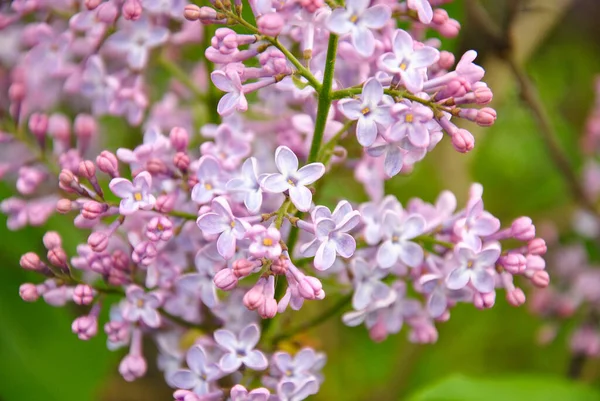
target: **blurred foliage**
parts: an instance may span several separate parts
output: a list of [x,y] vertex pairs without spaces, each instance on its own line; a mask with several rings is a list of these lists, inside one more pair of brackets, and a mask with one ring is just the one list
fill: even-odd
[[[496,306],[491,310],[477,311],[470,305],[456,307],[449,322],[439,324],[440,338],[436,345],[413,345],[406,340],[406,330],[378,344],[369,339],[365,328],[345,328],[337,321],[332,321],[309,333],[307,341],[328,353],[328,362],[324,371],[326,380],[316,400],[344,400],[351,401],[408,399],[412,401],[448,400],[575,401],[600,399],[600,394],[593,389],[563,379],[569,360],[564,331],[551,346],[541,347],[534,342],[539,321],[522,308],[509,307],[499,294]],[[18,285],[36,278],[18,268],[19,256],[28,250],[41,251],[42,228],[29,228],[13,233],[6,229],[4,217],[0,217],[0,254],[3,262],[0,286],[0,401],[78,401],[97,400],[102,393],[105,400],[162,400],[166,391],[159,375],[153,375],[137,384],[125,384],[115,373],[119,355],[106,351],[104,334],[88,342],[79,341],[69,328],[78,311],[70,308],[53,308],[43,303],[27,304],[18,298]],[[477,137],[477,144],[472,156],[453,154],[452,158],[443,157],[450,144],[446,140],[406,177],[395,177],[386,187],[404,203],[414,195],[433,202],[439,192],[451,185],[441,173],[451,163],[468,163],[469,176],[455,179],[481,182],[485,188],[484,198],[487,208],[506,222],[519,215],[531,215],[537,221],[548,219],[566,226],[572,204],[565,184],[548,157],[533,120],[519,100],[515,87],[501,104],[495,104],[499,117],[495,125]],[[575,166],[582,166],[577,143],[593,98],[593,78],[600,70],[600,45],[597,24],[598,12],[592,1],[580,1],[532,58],[528,66],[560,136],[560,141]],[[352,173],[339,173],[323,189],[322,202],[331,205],[341,198],[364,200],[364,190],[353,181]],[[111,148],[124,145],[133,146],[140,140],[140,130],[130,130],[116,119],[105,119],[102,123],[109,135]],[[55,216],[48,228],[60,231],[69,252],[86,236]],[[450,15],[463,21],[461,1],[446,6]],[[320,305],[310,302],[294,320],[319,312]],[[9,186],[0,186],[0,199],[10,195]],[[158,76],[152,78],[160,88],[166,84],[166,78]],[[444,41],[445,49],[457,47],[458,40]],[[598,371],[598,364],[592,362],[587,368]],[[465,199],[466,194],[456,194],[459,199]],[[163,392],[153,390],[162,385]]]

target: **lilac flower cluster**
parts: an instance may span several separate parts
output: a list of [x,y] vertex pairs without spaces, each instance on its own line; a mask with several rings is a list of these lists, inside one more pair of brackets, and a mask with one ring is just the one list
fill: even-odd
[[[326,292],[341,296],[353,308],[341,318],[349,326],[365,324],[373,340],[381,340],[409,325],[411,342],[431,343],[437,340],[436,323],[449,319],[449,310],[461,301],[482,309],[494,306],[496,291],[504,287],[509,304],[520,306],[526,299],[515,278],[544,288],[550,281],[541,257],[547,250],[528,217],[521,217],[505,228],[483,205],[481,185],[473,184],[466,207],[457,211],[455,195],[444,191],[434,205],[414,198],[404,208],[394,195],[384,195],[384,180],[409,171],[447,135],[459,153],[473,149],[474,136],[454,123],[460,118],[485,126],[493,125],[497,113],[487,106],[493,94],[482,80],[485,70],[473,63],[477,53],[468,50],[458,61],[425,34],[429,28],[451,38],[461,28],[441,7],[443,0],[323,2],[319,0],[249,1],[256,24],[243,18],[241,1],[216,0],[204,8],[178,0],[39,1],[27,0],[0,7],[0,28],[12,44],[0,56],[7,98],[0,136],[4,150],[0,175],[15,180],[18,196],[1,201],[10,229],[43,224],[54,211],[72,217],[74,226],[90,233],[73,255],[66,254],[60,234],[50,231],[42,238],[47,254],[26,253],[20,260],[21,267],[46,276],[42,284],[23,283],[19,293],[26,302],[42,300],[57,307],[72,302],[90,309],[72,323],[72,331],[83,341],[98,335],[100,309],[110,308],[110,320],[104,324],[108,349],[129,348],[118,369],[126,381],[143,377],[148,367],[141,347],[146,339],[154,341],[160,350],[158,363],[177,400],[301,400],[319,391],[326,356],[307,346],[293,354],[282,351],[285,340],[312,326],[311,321],[278,327],[268,319],[303,307],[306,301],[325,302]],[[355,171],[356,180],[363,184],[371,201],[361,204],[341,199],[333,209],[319,203],[333,166]],[[134,148],[103,149],[106,114],[142,127],[143,142]],[[166,91],[152,93],[151,81],[159,69],[173,78]],[[188,67],[181,54],[202,42],[202,60]],[[180,339],[201,328],[187,350]],[[106,294],[118,294],[120,301],[109,306]],[[409,285],[417,297],[407,297]]]

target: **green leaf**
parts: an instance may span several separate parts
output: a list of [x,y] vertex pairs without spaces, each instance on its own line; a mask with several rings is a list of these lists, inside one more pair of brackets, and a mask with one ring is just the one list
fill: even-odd
[[600,400],[600,393],[585,385],[557,377],[552,376],[530,375],[508,376],[493,378],[472,378],[457,374],[448,377],[440,382],[422,390],[408,398],[409,401],[478,401],[482,400],[491,401],[547,401],[551,400],[588,401]]

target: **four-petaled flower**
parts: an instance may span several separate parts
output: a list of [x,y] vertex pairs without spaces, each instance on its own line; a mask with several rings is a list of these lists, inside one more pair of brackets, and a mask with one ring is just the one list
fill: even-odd
[[426,223],[423,217],[417,214],[413,214],[403,219],[396,213],[387,210],[384,216],[382,227],[386,240],[380,246],[377,253],[377,261],[381,267],[388,268],[394,265],[399,258],[405,264],[411,267],[416,267],[422,262],[424,254],[423,249],[416,243],[410,240],[422,234],[425,228]]
[[473,249],[465,244],[459,244],[455,249],[454,255],[457,266],[451,271],[446,279],[446,283],[449,289],[455,290],[459,290],[465,287],[470,282],[477,291],[481,293],[488,293],[494,291],[495,281],[495,275],[494,266],[500,256],[501,250],[497,243],[490,243],[482,249]]
[[156,292],[147,293],[141,288],[135,285],[132,285],[128,287],[126,292],[127,300],[122,310],[122,314],[124,319],[130,322],[136,322],[141,321],[149,327],[155,328],[161,325],[161,318],[159,313],[157,310],[162,304],[162,297]]
[[390,106],[385,104],[380,104],[384,97],[383,85],[376,78],[370,78],[365,83],[359,100],[353,99],[344,99],[339,102],[339,109],[345,116],[351,120],[358,120],[356,132],[358,141],[361,145],[366,147],[371,145],[376,141],[379,126],[386,128],[391,124],[393,120],[390,114]]
[[379,60],[381,67],[389,73],[400,74],[402,82],[407,89],[414,93],[420,92],[423,88],[424,81],[426,74],[426,69],[437,61],[439,57],[439,51],[434,48],[429,46],[425,46],[414,49],[413,38],[405,31],[398,29],[395,33],[393,40],[393,53],[389,52],[382,55]]
[[178,388],[191,390],[196,394],[201,396],[209,393],[209,386],[211,382],[220,378],[222,373],[216,364],[210,362],[206,352],[202,346],[198,345],[194,345],[188,351],[186,357],[186,361],[189,369],[181,369],[174,372],[170,378],[171,384]]
[[250,213],[257,213],[261,207],[263,199],[262,190],[258,182],[258,171],[256,158],[252,157],[244,162],[241,168],[241,176],[231,179],[226,186],[229,191],[243,193],[244,195],[244,203]]
[[275,162],[280,173],[267,174],[261,181],[261,185],[266,191],[274,193],[280,193],[288,191],[290,199],[299,211],[309,211],[312,201],[312,193],[306,186],[311,184],[321,178],[325,171],[325,166],[321,163],[311,163],[298,169],[298,158],[287,146],[279,146],[275,153]]
[[228,259],[232,258],[235,252],[236,245],[236,241],[243,239],[248,228],[249,224],[243,220],[236,218],[233,214],[227,200],[223,197],[217,197],[211,201],[211,209],[212,211],[201,215],[197,220],[198,227],[202,230],[205,235],[219,235],[217,242],[217,249],[219,253],[223,258]]
[[211,201],[214,196],[223,194],[223,183],[221,167],[217,159],[211,156],[204,156],[200,158],[196,174],[199,182],[192,188],[191,199],[198,204],[205,204]]
[[213,71],[211,74],[211,79],[215,86],[226,93],[220,100],[217,106],[217,112],[222,116],[226,116],[231,114],[235,111],[246,111],[248,108],[248,103],[244,93],[244,89],[239,75],[235,69],[228,69],[227,72],[221,70]]
[[391,19],[391,9],[386,4],[378,4],[369,8],[370,0],[347,0],[345,8],[338,8],[334,9],[326,23],[328,29],[332,32],[341,35],[350,33],[353,46],[360,55],[364,57],[369,57],[373,54],[375,47],[375,38],[372,30],[379,29],[383,27]]
[[139,209],[146,210],[150,210],[154,207],[156,200],[154,196],[149,193],[152,185],[152,177],[147,171],[143,171],[136,176],[132,182],[123,178],[115,178],[111,180],[109,187],[113,193],[122,199],[119,206],[119,211],[121,215],[131,215]]
[[260,351],[254,349],[260,338],[260,332],[257,324],[250,324],[242,329],[238,337],[230,330],[222,329],[215,331],[214,336],[215,342],[227,352],[222,356],[219,363],[220,368],[225,372],[232,372],[238,370],[242,364],[253,370],[263,370],[267,368],[268,362],[264,354]]

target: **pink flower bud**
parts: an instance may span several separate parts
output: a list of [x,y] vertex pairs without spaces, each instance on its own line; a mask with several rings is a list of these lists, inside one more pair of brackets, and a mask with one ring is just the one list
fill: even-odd
[[67,266],[67,255],[63,248],[58,247],[49,250],[47,254],[48,261],[54,266],[61,268],[62,270],[66,270]]
[[13,102],[17,103],[22,101],[25,98],[26,94],[26,88],[24,84],[18,82],[14,82],[9,88],[9,99]]
[[244,295],[243,300],[244,305],[250,310],[254,310],[258,308],[265,302],[264,289],[267,281],[265,278],[261,277],[253,287]]
[[475,119],[475,121],[478,125],[486,127],[488,126],[492,126],[497,118],[497,114],[495,110],[488,107],[486,107],[479,110]]
[[481,293],[475,292],[473,296],[473,303],[476,308],[481,309],[488,309],[494,306],[496,294],[494,290],[493,292],[483,294]]
[[464,129],[458,129],[452,137],[452,143],[454,147],[458,152],[465,153],[470,151],[473,149],[475,140],[472,134],[468,131]]
[[541,288],[545,288],[549,285],[550,281],[550,278],[548,273],[544,270],[539,270],[534,273],[531,279],[531,281],[536,287]]
[[[187,20],[192,21],[196,21],[200,18],[201,12],[201,10],[199,6],[192,4],[190,4],[185,6],[183,15]],[[216,13],[215,11],[215,15],[216,17]]]
[[122,13],[123,17],[127,20],[136,20],[140,18],[142,11],[142,7],[139,0],[126,0],[122,8]]
[[47,115],[40,113],[34,113],[30,116],[29,123],[29,129],[33,135],[37,137],[40,142],[44,140],[48,127],[48,122],[49,120]]
[[274,274],[279,275],[285,275],[287,271],[288,260],[285,258],[278,258],[274,260],[273,261],[273,262],[270,269]]
[[118,270],[113,268],[108,270],[107,277],[107,281],[110,285],[115,286],[122,286],[130,283],[130,277],[126,271]]
[[78,172],[80,176],[85,178],[87,179],[91,179],[95,177],[96,171],[95,166],[93,162],[88,160],[84,160],[79,163],[79,165]]
[[271,299],[265,299],[265,303],[264,301],[258,308],[258,312],[260,316],[264,319],[268,318],[272,318],[277,314],[278,308],[277,301],[273,298],[269,298]]
[[[453,19],[449,19],[445,24],[438,26],[438,32],[444,37],[449,38],[453,38],[455,37],[459,34],[461,26],[459,22]],[[438,10],[440,9],[436,9],[436,11]]]
[[314,13],[315,12],[323,6],[324,2],[323,0],[300,0],[300,5],[310,13]]
[[108,205],[94,201],[88,201],[83,204],[83,207],[81,211],[81,215],[86,219],[91,220],[97,219],[102,214],[108,210]]
[[118,16],[118,10],[116,5],[113,1],[109,1],[102,4],[97,8],[96,13],[96,18],[100,21],[107,24],[111,24],[115,22]]
[[37,287],[33,284],[29,283],[25,283],[20,286],[19,290],[19,294],[22,299],[26,302],[34,302],[38,300],[40,295],[38,292]]
[[303,276],[298,281],[298,287],[300,295],[306,299],[312,300],[317,299],[322,291],[322,286],[321,282],[317,279],[313,277],[307,276]]
[[89,285],[85,284],[79,284],[74,288],[73,295],[73,300],[76,304],[81,305],[88,305],[92,303],[94,298],[94,291]]
[[535,238],[535,227],[532,223],[532,220],[528,217],[521,217],[513,221],[511,228],[511,235],[516,239],[522,241],[529,241]]
[[441,8],[439,8],[434,10],[432,20],[432,24],[438,25],[442,25],[448,22],[449,18],[447,11]]
[[166,165],[162,160],[155,158],[154,158],[147,161],[146,166],[146,170],[152,175],[163,175],[168,173],[168,169]]
[[155,208],[158,212],[164,213],[168,213],[174,209],[175,204],[177,197],[174,192],[158,196],[156,201]]
[[184,153],[180,152],[176,153],[173,160],[174,164],[180,171],[185,172],[188,170],[190,163],[190,159],[188,155]]
[[369,337],[375,342],[381,342],[385,340],[388,336],[388,333],[386,325],[384,320],[382,319],[378,319],[378,320],[369,330]]
[[92,315],[78,317],[72,324],[72,332],[78,335],[79,339],[87,341],[93,337],[97,334],[98,324],[97,317]]
[[479,87],[474,90],[475,100],[477,104],[483,105],[488,104],[492,101],[493,97],[493,94],[491,90],[486,86],[482,87]]
[[61,114],[54,114],[50,116],[48,123],[48,133],[56,140],[63,143],[68,144],[70,140],[70,123],[69,119],[65,116]]
[[116,343],[126,342],[129,338],[130,333],[129,332],[129,323],[122,321],[109,321],[104,325],[104,330],[108,337],[109,341]]
[[232,267],[233,272],[236,277],[241,278],[245,277],[252,273],[253,270],[257,267],[257,263],[249,261],[246,259],[238,259],[233,262]]
[[53,231],[49,231],[44,234],[43,239],[43,243],[46,248],[48,250],[56,248],[60,248],[62,245],[61,237],[60,236],[57,232]]
[[[74,132],[78,139],[85,141],[88,143],[91,138],[97,134],[98,126],[95,118],[88,114],[82,114],[77,115],[74,121]],[[113,4],[111,2],[104,4]],[[98,11],[101,11],[100,7]]]
[[132,261],[137,264],[140,264],[144,266],[147,266],[153,263],[156,258],[157,254],[157,250],[155,245],[151,242],[147,241],[142,241],[135,246],[132,255]]
[[20,261],[20,265],[23,269],[27,270],[36,271],[40,271],[43,267],[40,259],[38,255],[32,252],[29,252],[21,256]]
[[108,246],[108,241],[109,237],[105,232],[101,231],[95,231],[89,235],[87,243],[94,252],[100,253],[105,251]]
[[180,390],[176,390],[173,394],[173,397],[175,401],[202,401],[199,396],[198,396],[194,393],[191,391],[178,389]]
[[271,36],[278,36],[283,28],[285,22],[282,16],[276,12],[272,12],[262,15],[257,21],[257,26],[260,33],[264,35]]
[[534,255],[543,255],[547,252],[547,248],[545,240],[541,238],[534,238],[529,242],[527,246],[529,253],[533,254]]
[[527,270],[544,270],[545,268],[545,261],[541,256],[535,255],[528,255],[526,256],[527,264]]
[[102,151],[96,159],[96,163],[99,169],[103,172],[109,175],[114,178],[119,176],[118,169],[118,161],[116,157],[113,153],[106,151]]
[[70,192],[73,192],[72,188],[71,188],[74,183],[76,183],[76,181],[75,177],[71,171],[67,169],[62,169],[59,175],[59,183],[61,184],[61,188],[66,190]]
[[506,298],[508,303],[513,306],[517,307],[522,305],[525,303],[526,299],[524,292],[520,288],[516,288],[511,291],[506,292]]
[[60,199],[57,203],[56,209],[58,213],[65,214],[71,211],[72,203],[69,199],[63,198],[64,199]]
[[88,10],[93,10],[100,5],[100,3],[104,0],[85,0],[85,5]]
[[189,144],[189,136],[188,132],[183,128],[179,127],[175,127],[171,129],[169,136],[170,141],[175,150],[179,152],[185,152]]
[[145,375],[147,369],[147,365],[145,359],[140,355],[135,355],[129,354],[122,360],[119,366],[119,372],[125,380],[130,382],[135,380]]
[[168,241],[173,235],[173,225],[169,218],[162,216],[152,218],[148,223],[146,227],[146,236],[152,241],[160,241],[158,240]]
[[524,255],[517,253],[510,253],[500,258],[499,262],[509,273],[514,274],[520,274],[526,269],[526,265],[527,261]]
[[129,268],[130,261],[128,255],[124,252],[120,250],[115,250],[112,254],[112,259],[113,267],[118,270],[128,272]]
[[214,284],[220,289],[225,291],[229,291],[237,287],[238,282],[238,278],[234,274],[232,269],[226,268],[222,270],[215,274],[214,279]]
[[455,61],[455,57],[451,52],[445,51],[440,51],[438,63],[438,66],[442,69],[448,70],[454,65]]

